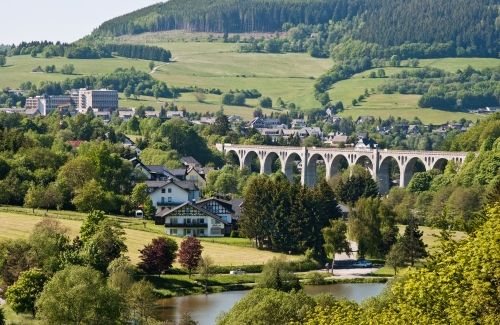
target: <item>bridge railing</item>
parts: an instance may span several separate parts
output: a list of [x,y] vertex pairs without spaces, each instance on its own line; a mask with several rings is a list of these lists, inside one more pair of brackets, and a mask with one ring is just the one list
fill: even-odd
[[[378,153],[385,153],[397,155],[418,155],[441,156],[461,156],[465,157],[469,152],[445,151],[435,151],[413,150],[398,150],[382,149],[378,149]],[[300,151],[304,149],[304,147],[280,146],[249,145],[219,144],[215,144],[218,150],[222,151],[222,146],[226,149],[235,149],[268,150],[274,150],[281,151],[285,150]],[[344,152],[373,152],[374,149],[354,148],[343,148],[321,147],[307,147],[308,151],[321,151]]]

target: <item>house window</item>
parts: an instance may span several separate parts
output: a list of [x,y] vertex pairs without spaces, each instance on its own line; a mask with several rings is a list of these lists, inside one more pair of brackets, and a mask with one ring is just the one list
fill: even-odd
[[170,221],[171,224],[178,224],[178,219],[176,218],[171,218]]
[[191,220],[192,219],[188,218],[186,219],[185,220],[186,225],[187,224],[191,224]]
[[205,222],[206,221],[202,218],[198,219],[198,221],[199,224],[204,224]]
[[168,202],[172,202],[172,197],[168,197]]
[[163,189],[165,188],[161,189],[161,193],[165,193],[165,189]]
[[184,229],[185,236],[186,235],[191,235],[191,229]]
[[177,235],[177,229],[170,229],[170,235]]
[[172,193],[172,189],[170,188],[168,188],[168,193]]
[[204,229],[200,229],[198,233],[200,234],[198,235],[204,235],[205,234]]

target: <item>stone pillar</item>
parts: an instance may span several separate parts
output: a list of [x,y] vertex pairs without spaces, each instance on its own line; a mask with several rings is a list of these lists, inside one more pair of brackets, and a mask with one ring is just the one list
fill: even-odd
[[373,157],[372,166],[373,168],[372,175],[375,181],[377,181],[379,172],[380,170],[380,162],[378,148],[374,148],[373,153]]
[[304,186],[309,186],[310,182],[309,181],[310,176],[308,172],[308,161],[309,157],[308,156],[308,152],[307,147],[305,147],[303,148],[302,157],[302,161],[301,180],[301,184]]

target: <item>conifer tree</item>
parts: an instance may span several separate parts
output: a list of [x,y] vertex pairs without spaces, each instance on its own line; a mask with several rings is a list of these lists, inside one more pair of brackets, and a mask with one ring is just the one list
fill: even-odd
[[406,259],[410,262],[411,266],[414,266],[415,261],[420,258],[426,257],[427,253],[425,248],[426,246],[422,239],[423,232],[418,230],[418,226],[415,220],[411,218],[408,225],[406,226],[404,234],[401,239],[401,244],[402,244]]

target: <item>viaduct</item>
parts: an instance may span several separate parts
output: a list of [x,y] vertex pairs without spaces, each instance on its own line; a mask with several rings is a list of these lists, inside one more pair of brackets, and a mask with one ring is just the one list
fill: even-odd
[[415,172],[415,166],[419,162],[424,166],[426,171],[433,169],[444,169],[448,161],[453,161],[459,164],[464,162],[467,152],[417,151],[393,150],[382,149],[334,148],[263,146],[247,145],[216,144],[217,149],[226,155],[231,154],[238,158],[241,169],[248,168],[256,160],[260,161],[260,174],[271,174],[274,161],[279,160],[282,171],[290,180],[293,176],[293,168],[299,160],[301,164],[301,181],[303,185],[314,186],[317,178],[316,169],[318,161],[322,161],[325,166],[327,180],[340,171],[342,167],[351,166],[356,164],[361,165],[369,170],[374,179],[378,182],[380,194],[386,194],[390,188],[390,167],[397,163],[400,173],[399,186],[406,187]]

